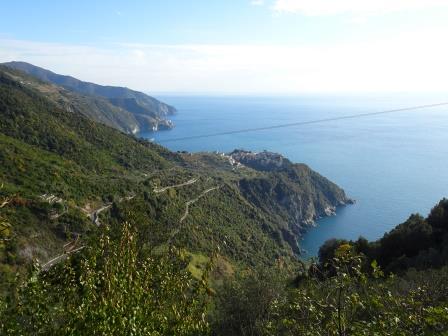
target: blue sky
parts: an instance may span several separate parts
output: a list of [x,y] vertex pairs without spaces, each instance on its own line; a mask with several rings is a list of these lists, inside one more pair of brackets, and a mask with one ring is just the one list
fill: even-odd
[[131,86],[144,91],[239,93],[297,93],[307,91],[400,91],[443,90],[448,86],[444,76],[448,74],[445,64],[448,54],[445,42],[448,31],[448,1],[439,0],[208,0],[120,1],[116,0],[36,1],[15,0],[3,3],[0,25],[0,61],[24,60],[50,69],[100,83]]

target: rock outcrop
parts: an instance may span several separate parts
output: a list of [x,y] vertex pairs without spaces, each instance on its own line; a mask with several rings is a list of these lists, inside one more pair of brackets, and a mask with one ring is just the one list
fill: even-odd
[[337,207],[353,203],[351,199],[347,197],[344,191],[331,181],[314,171],[304,164],[296,164],[279,154],[265,151],[258,153],[242,150],[236,150],[229,154],[235,162],[260,172],[264,172],[266,177],[244,178],[239,183],[239,187],[243,195],[248,201],[270,213],[275,213],[284,224],[282,235],[295,251],[299,251],[298,241],[300,237],[307,228],[314,226],[318,218],[336,215]]

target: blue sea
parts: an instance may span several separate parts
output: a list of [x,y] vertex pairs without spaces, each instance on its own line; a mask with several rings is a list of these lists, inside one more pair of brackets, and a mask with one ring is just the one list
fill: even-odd
[[179,113],[172,118],[176,125],[175,129],[164,132],[141,134],[173,150],[202,151],[231,151],[237,147],[257,151],[267,150],[281,153],[294,162],[305,163],[343,188],[348,196],[356,200],[356,204],[339,208],[336,216],[319,220],[316,228],[312,228],[303,237],[302,246],[307,252],[307,256],[316,256],[320,245],[329,238],[357,239],[360,235],[370,240],[379,238],[387,231],[406,220],[409,215],[418,212],[425,216],[439,200],[448,195],[448,106],[312,124],[293,127],[173,142],[164,142],[170,139],[235,130],[322,119],[448,101],[448,95],[439,94],[427,95],[371,95],[361,96],[319,95],[274,97],[222,96],[159,96],[160,99],[176,107]]

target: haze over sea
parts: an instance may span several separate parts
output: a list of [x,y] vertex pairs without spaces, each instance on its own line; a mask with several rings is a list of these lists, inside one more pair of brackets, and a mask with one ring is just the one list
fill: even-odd
[[448,95],[373,95],[353,97],[330,95],[324,96],[312,95],[296,97],[196,96],[158,96],[164,101],[176,107],[179,113],[172,118],[176,125],[173,130],[155,133],[147,133],[140,136],[151,138],[172,150],[229,152],[236,148],[258,151],[266,150],[281,153],[292,161],[305,163],[343,188],[350,197],[356,200],[356,204],[338,209],[337,216],[319,220],[316,228],[312,228],[303,236],[302,246],[309,256],[315,256],[320,245],[329,238],[357,239],[361,235],[370,240],[379,238],[387,231],[407,219],[410,214],[418,212],[424,215],[442,198],[448,196],[448,106],[336,121],[285,128],[165,143],[168,139],[305,121],[378,111],[417,105],[437,103],[448,101]]

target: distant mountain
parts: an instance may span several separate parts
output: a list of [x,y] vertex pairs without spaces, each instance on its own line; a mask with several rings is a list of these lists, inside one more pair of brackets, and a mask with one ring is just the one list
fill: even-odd
[[117,129],[125,133],[133,133],[141,127],[134,116],[131,112],[114,105],[104,97],[83,95],[56,85],[44,81],[20,71],[0,65],[0,71],[3,71],[26,87],[36,90],[59,107],[70,112],[83,115],[88,118]]
[[2,64],[7,67],[21,71],[42,81],[56,85],[78,94],[82,95],[82,97],[77,96],[76,102],[83,101],[83,107],[78,111],[98,121],[128,133],[136,133],[140,131],[154,131],[173,128],[173,123],[167,117],[174,114],[177,109],[143,93],[123,87],[105,86],[82,81],[70,76],[60,75],[47,70],[25,62],[9,62]]

